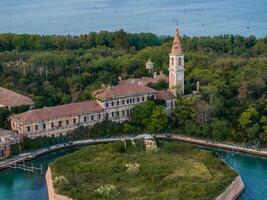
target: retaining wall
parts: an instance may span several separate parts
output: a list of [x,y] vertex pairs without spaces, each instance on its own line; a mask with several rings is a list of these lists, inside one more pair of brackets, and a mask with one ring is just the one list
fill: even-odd
[[46,180],[48,195],[48,199],[51,200],[72,200],[72,199],[66,196],[60,195],[55,193],[55,191],[53,185],[52,176],[50,167],[48,167],[46,174]]
[[216,198],[214,199],[217,200],[236,200],[243,191],[245,187],[243,183],[242,179],[239,175],[231,184],[232,185],[228,186],[226,190]]

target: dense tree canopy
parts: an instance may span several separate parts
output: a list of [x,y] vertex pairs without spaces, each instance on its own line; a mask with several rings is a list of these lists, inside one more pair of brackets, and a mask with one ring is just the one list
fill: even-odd
[[[258,39],[253,36],[246,37],[235,35],[222,35],[211,37],[182,37],[182,45],[185,56],[185,90],[187,95],[196,89],[196,82],[200,81],[200,95],[179,99],[171,121],[171,127],[157,127],[150,124],[159,125],[158,117],[165,116],[146,105],[150,109],[136,108],[132,122],[123,127],[130,133],[141,129],[160,132],[167,128],[173,129],[183,134],[219,139],[229,139],[238,141],[265,140],[267,128],[267,102],[266,98],[267,90],[267,37]],[[102,31],[98,33],[94,32],[78,36],[34,35],[0,34],[0,86],[18,91],[33,98],[37,107],[50,106],[92,99],[92,92],[103,84],[118,84],[118,76],[125,78],[147,76],[149,72],[145,71],[145,62],[150,59],[154,62],[155,70],[168,73],[168,55],[171,47],[172,37],[159,37],[150,33],[131,34],[121,30],[114,32]],[[6,127],[6,122],[2,122],[8,112],[1,110],[1,127]],[[166,89],[166,82],[151,86],[157,89]],[[138,109],[142,110],[142,116],[138,116]],[[151,107],[159,106],[151,103]]]

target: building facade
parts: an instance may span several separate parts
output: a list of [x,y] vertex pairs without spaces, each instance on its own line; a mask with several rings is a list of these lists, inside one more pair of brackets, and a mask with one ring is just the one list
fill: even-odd
[[[44,136],[59,136],[67,133],[80,126],[91,126],[104,120],[109,120],[120,123],[129,119],[133,110],[134,106],[142,103],[150,99],[154,99],[163,101],[167,112],[170,115],[175,105],[175,99],[177,95],[184,95],[184,57],[182,54],[178,28],[174,36],[174,38],[172,49],[170,56],[169,73],[169,78],[161,72],[158,76],[155,72],[154,77],[144,77],[140,79],[135,79],[121,80],[117,86],[105,86],[93,93],[95,100],[69,104],[32,110],[11,116],[10,119],[12,130],[22,135],[32,138]],[[169,90],[158,91],[149,87],[149,83],[156,83],[162,80],[169,82]]]

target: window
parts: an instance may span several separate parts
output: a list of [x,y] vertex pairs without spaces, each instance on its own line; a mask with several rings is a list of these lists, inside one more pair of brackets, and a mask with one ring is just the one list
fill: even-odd
[[171,100],[171,107],[173,107],[173,102]]
[[129,116],[129,110],[127,110],[127,116]]
[[145,99],[145,97],[142,97],[142,101],[146,100]]
[[129,99],[127,99],[127,104],[129,104]]
[[84,117],[84,122],[88,121],[87,120],[87,117],[85,115]]
[[107,101],[106,106],[107,108],[109,106]]
[[91,116],[91,120],[93,121],[94,120],[94,116],[92,114]]
[[66,124],[69,125],[69,120],[66,120]]
[[28,126],[27,129],[28,132],[30,132],[30,126]]
[[74,118],[73,121],[74,124],[76,124],[76,118]]
[[122,114],[125,115],[125,111],[123,109]]
[[122,102],[123,106],[125,102],[123,99]]
[[114,112],[112,112],[112,117],[114,117]]
[[38,131],[38,125],[35,125],[35,130]]
[[112,106],[114,106],[114,102],[112,102]]
[[117,111],[117,117],[119,117],[119,111]]
[[119,105],[119,101],[117,101],[117,105]]
[[101,119],[101,114],[100,115],[99,113],[98,118]]
[[178,65],[181,66],[182,64],[182,60],[180,56],[178,60]]
[[130,103],[132,103],[132,99],[130,99]]
[[55,123],[51,122],[51,128],[54,128],[54,124]]
[[133,99],[133,103],[135,103],[135,99]]
[[137,102],[139,102],[139,96],[137,99]]
[[107,112],[106,114],[106,118],[108,119],[109,118],[109,114]]
[[62,121],[59,121],[59,127],[62,127]]
[[46,124],[44,122],[43,127],[44,131],[46,128]]

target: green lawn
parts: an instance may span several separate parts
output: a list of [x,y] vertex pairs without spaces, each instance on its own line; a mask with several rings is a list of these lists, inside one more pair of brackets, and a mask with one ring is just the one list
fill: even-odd
[[[110,144],[96,145],[87,147],[58,159],[50,165],[52,169],[53,178],[63,176],[68,180],[62,184],[54,184],[58,193],[63,194],[78,200],[116,199],[121,200],[175,200],[182,199],[186,200],[195,199],[212,199],[222,192],[231,182],[237,174],[211,153],[206,151],[202,151],[188,144],[161,142],[159,144],[159,150],[155,153],[151,154],[147,154],[141,141],[134,146],[128,141],[126,151],[123,142]],[[115,186],[116,190],[112,190],[111,195],[106,196],[97,192],[98,188],[107,184]],[[127,172],[126,163],[139,163],[139,168],[138,173],[134,174]]]

